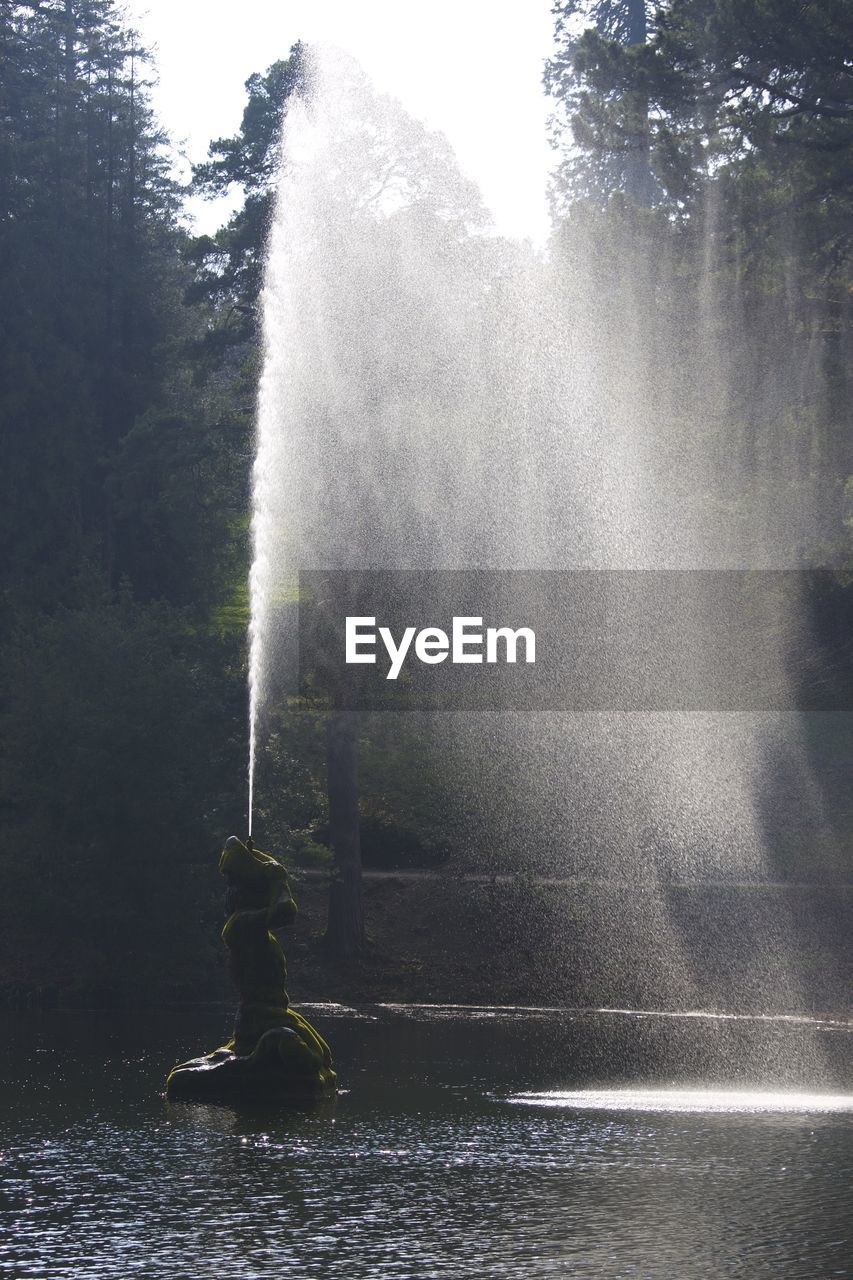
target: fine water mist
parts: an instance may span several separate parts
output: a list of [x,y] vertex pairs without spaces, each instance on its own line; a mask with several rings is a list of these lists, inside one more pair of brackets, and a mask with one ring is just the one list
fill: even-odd
[[[474,183],[460,171],[448,141],[410,116],[403,103],[376,92],[357,64],[343,52],[316,48],[306,55],[305,94],[288,105],[282,144],[282,173],[269,247],[263,303],[264,348],[254,478],[250,683],[250,830],[266,714],[281,702],[295,642],[296,575],[302,569],[773,569],[801,567],[827,560],[820,512],[810,498],[808,448],[784,459],[773,451],[771,425],[791,402],[818,401],[823,383],[812,340],[771,309],[731,322],[742,302],[720,287],[711,207],[686,248],[675,248],[652,216],[580,214],[557,225],[546,249],[497,234]],[[645,997],[686,1008],[709,996],[707,956],[694,955],[690,920],[670,910],[671,884],[761,887],[782,877],[796,882],[796,846],[780,867],[780,835],[794,827],[818,854],[812,865],[832,872],[838,852],[811,769],[802,718],[794,712],[705,711],[443,715],[423,726],[423,750],[440,758],[465,818],[465,853],[472,866],[643,887],[615,916],[611,899],[588,907],[585,924],[602,969],[614,966],[614,982],[642,968]],[[743,970],[727,968],[725,926],[713,964],[712,995],[721,1003],[766,999],[769,974],[777,1007],[797,1010],[810,1000],[795,959],[796,927],[787,895],[776,892],[738,918],[749,939],[742,965],[766,976],[750,991],[736,990]],[[768,667],[787,671],[790,599],[762,647]],[[568,935],[549,939],[555,951],[576,945]]]

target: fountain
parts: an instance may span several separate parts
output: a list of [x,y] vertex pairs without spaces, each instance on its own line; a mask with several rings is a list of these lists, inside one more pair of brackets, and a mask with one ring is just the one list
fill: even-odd
[[[460,172],[448,143],[374,88],[348,55],[317,47],[310,53],[306,95],[288,104],[278,200],[270,240],[263,305],[264,347],[254,485],[254,559],[251,578],[251,807],[269,714],[280,714],[296,688],[300,570],[465,570],[578,572],[777,569],[797,567],[819,553],[812,515],[801,495],[770,510],[762,464],[738,472],[722,444],[748,399],[760,417],[773,414],[768,385],[749,382],[777,318],[751,315],[740,351],[725,346],[717,320],[732,300],[718,295],[713,255],[691,276],[652,223],[640,227],[578,219],[556,232],[546,251],[497,233],[472,181]],[[823,844],[830,871],[837,855],[810,767],[785,640],[797,623],[789,597],[779,601],[761,643],[762,661],[791,692],[790,707],[624,706],[551,707],[534,713],[495,709],[395,722],[441,764],[465,807],[467,851],[474,869],[562,875],[615,889],[585,894],[580,930],[548,939],[556,957],[566,959],[582,937],[586,964],[607,994],[640,1007],[798,1009],[810,1003],[793,944],[802,915],[788,893],[775,891],[777,846],[793,822]],[[691,659],[711,670],[718,656],[701,640],[702,574],[683,606],[700,639]],[[707,884],[729,896],[722,924],[701,897]],[[766,798],[782,770],[792,780],[771,810]],[[637,659],[653,668],[662,655],[650,651]]]

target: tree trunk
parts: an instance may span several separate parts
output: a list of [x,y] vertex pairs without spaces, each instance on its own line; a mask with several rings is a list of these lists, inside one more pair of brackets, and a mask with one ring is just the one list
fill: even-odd
[[335,875],[330,886],[328,924],[325,938],[328,949],[339,957],[351,957],[360,953],[364,943],[360,835],[359,831],[357,771],[358,727],[356,714],[349,710],[333,713],[327,722],[327,789],[328,793],[331,843],[336,862]]

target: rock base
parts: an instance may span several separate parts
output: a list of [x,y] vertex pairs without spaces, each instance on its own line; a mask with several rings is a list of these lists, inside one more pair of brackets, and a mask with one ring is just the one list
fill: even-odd
[[174,1067],[166,1081],[166,1097],[172,1101],[220,1102],[227,1103],[276,1102],[285,1105],[311,1105],[334,1096],[336,1091],[336,1073],[326,1064],[319,1065],[301,1037],[292,1028],[276,1027],[264,1032],[251,1054],[240,1055],[229,1045]]

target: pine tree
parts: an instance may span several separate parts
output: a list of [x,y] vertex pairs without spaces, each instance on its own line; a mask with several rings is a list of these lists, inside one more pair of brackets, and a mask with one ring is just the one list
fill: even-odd
[[[643,63],[648,35],[654,20],[655,6],[644,0],[563,0],[555,4],[555,53],[546,65],[545,86],[559,104],[553,120],[554,142],[570,153],[561,168],[561,184],[576,188],[581,176],[589,194],[599,199],[620,190],[637,206],[648,207],[656,195],[650,155],[649,100],[637,70]],[[580,162],[571,153],[575,145],[586,153]]]

